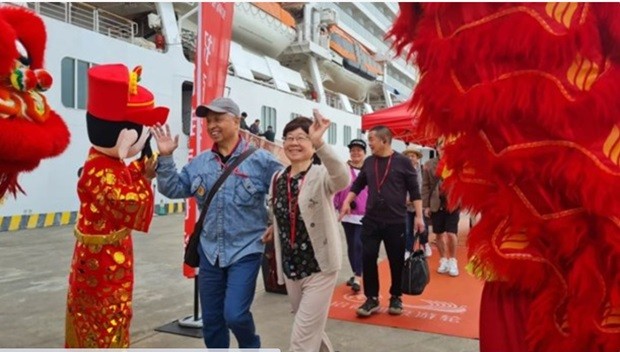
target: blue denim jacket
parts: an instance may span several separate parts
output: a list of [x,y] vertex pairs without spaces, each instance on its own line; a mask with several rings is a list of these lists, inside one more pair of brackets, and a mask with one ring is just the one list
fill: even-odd
[[[200,242],[203,250],[210,263],[214,265],[219,257],[219,267],[227,267],[243,257],[253,253],[263,253],[264,247],[260,239],[266,228],[267,212],[265,197],[268,192],[272,175],[283,167],[273,155],[260,148],[240,164],[236,171],[230,174],[212,199],[205,220]],[[206,151],[192,159],[178,174],[172,156],[160,156],[157,171],[158,192],[169,198],[186,198],[193,195],[201,208],[211,188],[222,173],[222,168],[219,157],[213,151]],[[246,148],[247,142],[243,139],[238,145],[228,163],[233,162]]]

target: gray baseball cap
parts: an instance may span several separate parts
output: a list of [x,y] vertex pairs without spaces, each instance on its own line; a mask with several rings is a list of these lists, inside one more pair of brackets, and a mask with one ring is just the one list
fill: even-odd
[[224,97],[214,99],[209,105],[199,105],[196,109],[196,116],[201,117],[206,117],[209,111],[212,111],[216,113],[230,113],[236,117],[240,117],[240,110],[238,106],[232,99]]

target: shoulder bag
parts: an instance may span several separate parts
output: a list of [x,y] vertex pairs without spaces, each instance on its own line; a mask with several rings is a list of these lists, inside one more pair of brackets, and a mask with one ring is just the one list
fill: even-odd
[[199,261],[198,248],[200,241],[200,237],[203,227],[203,223],[209,206],[212,199],[217,191],[226,179],[233,171],[242,162],[253,153],[257,149],[250,147],[241,154],[229,165],[227,165],[223,172],[217,180],[209,192],[204,203],[198,220],[195,225],[194,229],[185,248],[184,259],[184,263],[190,267],[195,268],[199,266]]

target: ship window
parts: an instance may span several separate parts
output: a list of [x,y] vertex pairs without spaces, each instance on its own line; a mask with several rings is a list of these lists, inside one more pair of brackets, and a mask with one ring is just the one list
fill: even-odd
[[75,107],[75,59],[64,57],[61,62],[61,99],[64,106],[71,108]]
[[272,126],[273,130],[276,131],[277,129],[277,113],[275,108],[266,106],[262,106],[261,111],[261,119],[260,132],[264,132],[268,126]]
[[352,138],[351,137],[351,127],[349,126],[344,126],[343,131],[343,145],[346,146],[348,145]]
[[87,62],[82,61],[77,59],[77,109],[86,109],[86,103],[88,94],[87,73],[90,66],[91,65]]
[[363,133],[361,129],[357,129],[357,139],[362,139]]
[[335,145],[337,142],[337,124],[332,122],[328,130],[328,143],[332,145]]
[[75,58],[66,57],[61,60],[61,100],[64,106],[68,108],[86,109],[86,105],[88,93],[87,73],[89,68],[95,64],[84,61],[73,59]]
[[193,83],[188,81],[184,81],[182,85],[182,100],[181,111],[182,127],[182,131],[186,136],[190,136],[191,125],[192,105]]

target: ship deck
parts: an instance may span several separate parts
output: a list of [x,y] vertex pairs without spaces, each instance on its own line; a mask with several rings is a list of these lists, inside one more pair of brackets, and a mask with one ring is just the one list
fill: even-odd
[[[61,348],[64,344],[64,326],[67,279],[74,242],[71,225],[56,227],[0,233],[0,348]],[[131,330],[132,348],[205,348],[202,339],[157,332],[153,329],[192,314],[193,308],[193,281],[181,275],[183,214],[155,217],[149,234],[134,233],[135,266],[134,313]],[[329,319],[326,330],[336,350],[341,351],[367,351],[470,352],[479,350],[477,340],[364,324]],[[265,292],[260,273],[252,310],[264,348],[277,348],[287,350],[293,317],[290,313],[290,306],[286,296]],[[340,274],[339,283],[346,281],[349,273],[346,258]],[[234,348],[235,339],[231,336]]]

